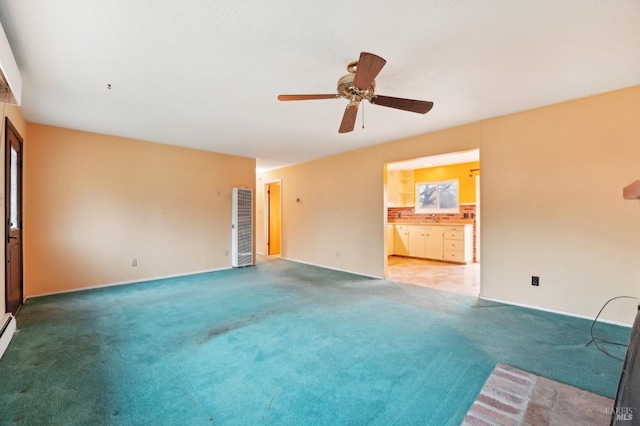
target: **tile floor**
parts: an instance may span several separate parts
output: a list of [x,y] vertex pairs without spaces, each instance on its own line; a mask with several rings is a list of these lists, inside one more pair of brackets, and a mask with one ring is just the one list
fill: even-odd
[[421,285],[437,289],[454,292],[467,295],[475,296],[479,296],[480,270],[480,263],[473,263],[464,265],[398,256],[393,255],[388,257],[388,262],[387,279],[395,281],[403,282]]

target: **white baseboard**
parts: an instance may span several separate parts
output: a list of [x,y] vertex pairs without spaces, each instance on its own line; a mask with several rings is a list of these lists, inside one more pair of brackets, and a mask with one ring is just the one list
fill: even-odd
[[231,267],[225,267],[223,268],[211,269],[172,275],[160,276],[148,278],[110,283],[87,287],[59,291],[39,294],[35,295],[30,295],[24,299],[28,299],[42,297],[59,294],[73,293],[74,292],[104,288],[123,285],[146,282],[174,278],[199,274],[234,269]]
[[308,262],[298,260],[294,259],[281,257],[282,259],[302,264],[304,264],[337,271],[342,272],[348,273],[365,277],[377,279],[384,279],[383,277],[370,275],[348,270],[330,267],[324,265],[320,265]]
[[[568,312],[550,309],[545,308],[537,306],[524,304],[492,298],[484,297],[480,296],[479,298],[483,300],[491,301],[496,302],[503,304],[511,305],[521,307],[557,314],[589,320],[593,321],[595,318],[595,316],[587,316]],[[606,323],[614,325],[626,327],[630,328],[633,324],[622,322],[614,321],[598,318],[598,322]]]
[[16,330],[16,321],[14,317],[9,313],[5,313],[0,321],[0,359],[8,347],[10,342],[11,341]]

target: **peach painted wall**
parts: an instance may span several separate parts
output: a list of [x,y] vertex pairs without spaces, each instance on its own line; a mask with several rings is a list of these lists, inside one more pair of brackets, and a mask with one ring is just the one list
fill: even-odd
[[[622,199],[622,187],[640,177],[640,86],[628,89],[590,97],[484,121],[482,125],[483,140],[481,148],[482,176],[482,296],[593,317],[609,298],[622,295],[640,297],[640,207],[638,203]],[[603,313],[604,318],[631,323],[639,301],[614,301]],[[531,286],[531,275],[540,276],[540,287]]]
[[[30,139],[25,158],[25,205],[24,209],[25,293],[29,296],[231,267],[231,188],[241,186],[255,188],[255,160],[203,151],[29,123],[28,128]],[[131,266],[136,257],[138,266]]]
[[480,125],[476,123],[447,130],[377,145],[259,174],[257,197],[257,252],[266,253],[263,182],[282,179],[281,191],[283,204],[281,253],[283,258],[383,278],[386,266],[385,244],[386,232],[386,210],[383,181],[385,163],[444,153],[478,148],[480,140]]
[[[23,117],[19,107],[15,105],[0,102],[0,108],[3,112],[2,117],[2,124],[0,127],[0,150],[2,161],[0,161],[0,167],[2,179],[3,184],[0,184],[0,205],[1,217],[4,219],[2,223],[6,223],[5,204],[5,192],[4,183],[5,169],[4,165],[5,151],[5,117],[8,117],[11,122],[23,139],[23,156],[27,146],[27,124]],[[5,294],[5,273],[4,267],[0,273],[0,319],[5,312],[6,295]],[[3,265],[6,263],[5,250],[3,245],[0,256]],[[2,226],[2,231],[3,241],[6,241],[6,227]]]
[[[294,260],[381,278],[386,268],[383,165],[389,162],[480,147],[482,170],[482,242],[481,290],[484,297],[590,317],[594,316],[607,299],[619,295],[640,296],[640,210],[637,202],[622,200],[622,187],[640,177],[640,125],[636,114],[640,109],[640,86],[604,94],[348,152],[260,174],[262,181],[282,179],[283,211],[282,257]],[[602,314],[604,319],[630,323],[636,313],[632,302],[622,302]],[[257,221],[258,251],[265,251],[263,219]],[[537,288],[531,286],[531,275],[539,275],[542,283]],[[258,217],[261,213],[262,200],[258,199]]]

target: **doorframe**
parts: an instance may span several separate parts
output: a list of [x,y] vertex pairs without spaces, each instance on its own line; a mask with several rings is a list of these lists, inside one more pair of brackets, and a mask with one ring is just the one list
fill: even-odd
[[4,184],[3,188],[4,192],[4,200],[5,206],[3,214],[4,220],[4,238],[5,266],[4,271],[5,283],[4,287],[5,301],[4,308],[5,312],[10,312],[8,309],[8,292],[10,281],[8,276],[9,270],[7,266],[9,254],[8,249],[9,234],[10,230],[8,225],[10,204],[8,201],[7,186],[9,182],[8,175],[7,160],[10,150],[10,145],[6,134],[10,130],[15,134],[19,142],[20,148],[18,167],[18,171],[19,189],[20,193],[18,203],[20,238],[20,253],[19,272],[21,292],[21,303],[16,311],[16,315],[24,304],[25,295],[24,286],[24,250],[23,191],[24,186],[23,175],[24,152],[23,154],[24,140],[22,136],[8,118],[3,114],[3,125],[0,129],[4,143]]
[[263,182],[263,188],[264,212],[265,210],[264,219],[265,255],[269,256],[270,218],[268,185],[273,184],[280,184],[280,200],[279,198],[280,206],[280,255],[282,256],[284,250],[283,237],[283,218],[284,214],[283,209],[283,185],[281,177],[280,179],[275,179]]
[[[383,209],[383,229],[385,233],[388,223],[388,190],[387,185],[388,169],[388,165],[392,163],[407,161],[418,158],[427,158],[431,156],[437,156],[449,154],[454,154],[458,151],[453,151],[440,154],[431,154],[419,155],[412,158],[402,159],[383,162],[383,201],[382,205]],[[475,175],[476,193],[476,216],[475,220],[476,242],[476,256],[477,262],[471,263],[477,263],[482,271],[480,254],[481,242],[480,222],[481,220],[481,202],[480,198],[481,194],[481,174]],[[383,239],[384,243],[383,252],[384,252],[383,261],[383,268],[384,278],[388,279],[388,272],[389,268],[388,263],[387,246],[388,242],[385,234]],[[482,274],[479,275],[479,292],[478,297],[483,294],[483,283]],[[481,147],[468,149],[478,151],[480,168],[482,168],[482,161],[480,157]]]
[[[475,178],[476,190],[476,216],[475,220],[476,226],[476,262],[481,263],[481,207],[481,177],[478,173]],[[482,283],[480,283],[480,288],[482,287]]]

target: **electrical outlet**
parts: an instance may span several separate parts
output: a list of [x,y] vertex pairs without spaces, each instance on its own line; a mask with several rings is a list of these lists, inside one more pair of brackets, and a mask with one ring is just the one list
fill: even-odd
[[340,257],[340,252],[338,251],[336,251],[336,257]]
[[229,256],[228,255],[228,250],[225,250],[225,257]]
[[132,261],[132,267],[137,267],[137,258],[133,258]]
[[534,286],[539,286],[539,282],[540,280],[538,276],[532,276],[531,281],[531,285]]

